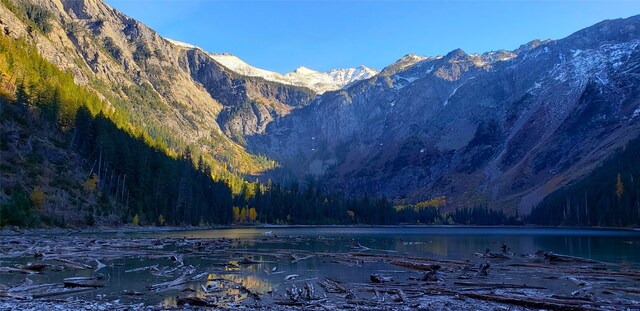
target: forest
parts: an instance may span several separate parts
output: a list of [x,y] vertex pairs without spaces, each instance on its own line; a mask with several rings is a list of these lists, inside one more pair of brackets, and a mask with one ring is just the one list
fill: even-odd
[[631,140],[591,173],[578,182],[559,189],[553,192],[534,208],[527,220],[531,224],[574,226],[600,226],[623,227],[636,226],[640,225],[640,183],[638,179],[640,175],[640,162],[638,157],[640,153],[640,137]]
[[[2,226],[36,227],[41,226],[78,227],[97,225],[214,225],[245,224],[437,224],[517,225],[524,223],[522,219],[481,205],[446,213],[446,197],[437,197],[420,203],[399,205],[382,198],[354,197],[328,192],[311,179],[304,183],[281,184],[269,181],[265,183],[244,181],[229,175],[212,173],[220,170],[187,147],[184,152],[178,152],[155,140],[137,125],[122,122],[121,112],[107,109],[104,101],[90,90],[75,83],[71,73],[62,71],[41,57],[27,41],[1,36],[0,41],[0,69],[2,73],[0,92],[0,110],[2,114],[0,220]],[[581,182],[557,191],[536,207],[526,222],[549,225],[593,225],[628,226],[638,223],[638,183],[633,181],[640,168],[633,156],[640,153],[640,140],[633,140],[628,146]]]

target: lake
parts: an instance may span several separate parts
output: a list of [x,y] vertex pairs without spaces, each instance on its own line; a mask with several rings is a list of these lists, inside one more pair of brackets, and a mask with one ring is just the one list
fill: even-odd
[[[419,257],[475,263],[484,261],[477,256],[489,250],[499,253],[504,244],[516,259],[522,254],[532,254],[539,250],[600,261],[614,271],[640,271],[640,231],[622,230],[508,227],[268,227],[180,231],[79,234],[73,236],[83,242],[94,237],[101,239],[98,244],[107,245],[111,239],[138,241],[171,240],[148,248],[168,253],[180,253],[184,258],[184,267],[194,266],[193,275],[201,275],[200,279],[191,278],[183,287],[157,291],[148,291],[150,285],[172,280],[180,275],[175,262],[160,255],[101,257],[98,249],[86,258],[99,256],[106,265],[97,272],[105,276],[105,286],[76,296],[85,299],[121,300],[149,304],[171,306],[176,305],[176,296],[185,294],[197,296],[219,292],[219,300],[238,302],[247,301],[249,294],[243,290],[275,298],[293,284],[301,284],[329,278],[342,282],[358,284],[369,283],[370,274],[385,274],[402,281],[418,276],[419,272],[386,263],[352,260],[329,254],[366,253],[410,258]],[[549,287],[554,293],[569,294],[575,289],[569,281],[561,280],[549,285],[548,277],[535,271],[521,273],[517,275],[503,274],[496,268],[494,273],[500,277],[502,282],[518,282],[530,285]],[[66,270],[28,276],[35,284],[58,282],[64,278],[95,275],[93,270]],[[225,246],[207,251],[192,251],[193,245],[180,242],[189,240],[209,240],[224,241]],[[1,266],[7,266],[32,262],[32,258],[4,256]],[[7,285],[21,281],[25,276],[3,274],[2,283]],[[143,295],[122,295],[125,291],[130,293],[137,292]],[[250,264],[241,263],[246,259]]]

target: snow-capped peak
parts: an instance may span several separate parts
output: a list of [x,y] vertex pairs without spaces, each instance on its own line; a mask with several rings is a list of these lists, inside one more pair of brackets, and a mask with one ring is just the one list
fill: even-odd
[[[283,75],[279,73],[258,68],[250,65],[234,55],[226,53],[207,53],[211,58],[233,72],[246,76],[255,77],[260,77],[266,80],[292,85],[306,87],[319,94],[329,91],[337,90],[359,80],[371,78],[377,74],[377,70],[362,66],[355,68],[333,69],[327,72],[321,72],[302,66],[298,67],[292,72]],[[189,49],[198,49],[205,51],[199,47],[186,43],[166,38],[164,39],[177,46]]]
[[221,54],[209,53],[210,57],[228,69],[242,75],[254,77],[260,77],[270,81],[299,86],[306,87],[319,94],[330,91],[339,89],[355,81],[370,78],[378,73],[376,70],[362,66],[357,68],[335,69],[325,72],[319,72],[303,66],[297,68],[292,72],[283,75],[279,73],[257,68],[248,64],[236,56],[229,54]]
[[178,46],[189,49],[202,49],[194,45],[179,41],[167,38],[164,38],[164,39],[173,44],[177,46]]
[[303,66],[299,66],[301,67],[296,68],[293,73],[301,74],[305,75],[314,74],[320,73],[319,72],[308,68]]

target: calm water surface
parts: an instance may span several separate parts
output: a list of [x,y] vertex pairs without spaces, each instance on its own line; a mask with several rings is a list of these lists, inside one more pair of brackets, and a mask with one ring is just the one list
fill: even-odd
[[470,259],[476,251],[484,252],[488,248],[497,251],[503,243],[509,246],[516,255],[544,250],[566,255],[577,256],[617,263],[640,264],[640,230],[571,229],[559,228],[486,227],[313,227],[308,228],[251,228],[164,232],[156,233],[131,233],[126,236],[158,237],[219,238],[244,239],[260,239],[266,237],[265,233],[270,232],[277,237],[289,237],[312,238],[323,237],[344,243],[326,243],[318,240],[301,243],[272,243],[255,246],[251,244],[238,245],[239,248],[250,250],[256,248],[287,248],[329,252],[347,251],[357,243],[373,249],[393,250],[407,255],[449,259]]
[[[184,254],[184,264],[194,266],[198,271],[194,274],[209,273],[204,280],[190,282],[186,285],[193,289],[193,295],[201,295],[201,286],[223,287],[220,292],[236,294],[239,302],[247,297],[228,285],[230,281],[240,283],[255,292],[264,293],[272,292],[274,298],[294,283],[315,281],[327,277],[342,281],[368,283],[370,273],[381,273],[394,276],[397,280],[405,280],[411,276],[418,276],[420,272],[380,263],[344,263],[318,256],[294,262],[269,255],[276,252],[297,253],[304,256],[310,252],[352,252],[355,245],[368,247],[367,251],[428,258],[480,261],[473,254],[488,249],[499,251],[503,243],[517,256],[542,250],[568,255],[584,257],[615,264],[618,269],[622,268],[640,271],[640,231],[626,230],[565,229],[551,228],[467,227],[337,227],[275,228],[250,228],[134,233],[117,233],[116,237],[193,238],[223,238],[232,239],[232,249],[205,255],[194,255]],[[104,263],[108,266],[99,271],[107,276],[107,286],[78,297],[95,299],[96,295],[107,301],[118,299],[173,306],[177,295],[185,295],[184,291],[172,290],[156,293],[147,290],[147,286],[174,279],[176,276],[159,278],[148,271],[131,271],[139,268],[157,264],[160,269],[174,267],[175,263],[170,261],[133,258],[125,258]],[[58,282],[65,277],[84,275],[91,276],[93,272],[84,270],[28,276],[36,283]],[[546,286],[548,281],[533,271],[527,275],[521,275],[517,281],[532,285]],[[568,281],[560,282],[554,290],[558,293],[570,293],[574,288]],[[259,264],[234,266],[230,264],[246,256],[260,262]],[[144,292],[144,296],[137,297],[123,296],[124,290]],[[4,276],[3,283],[19,282],[23,276]],[[293,280],[286,280],[286,275],[299,275]]]

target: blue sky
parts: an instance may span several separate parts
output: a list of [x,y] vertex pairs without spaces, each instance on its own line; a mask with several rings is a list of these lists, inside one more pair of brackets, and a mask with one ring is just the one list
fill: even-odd
[[228,52],[238,56],[254,66],[284,73],[303,65],[316,70],[324,71],[334,68],[354,67],[362,64],[379,70],[408,53],[432,56],[444,54],[459,47],[469,53],[503,49],[511,50],[533,39],[558,39],[605,19],[628,17],[640,13],[640,1],[562,1],[369,1],[236,1],[192,0],[106,0],[110,5],[156,30],[163,36],[196,45],[213,52]]

